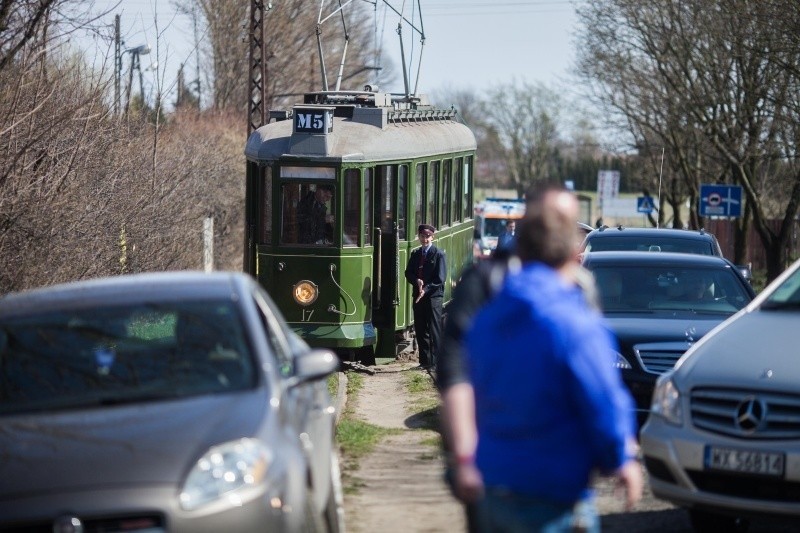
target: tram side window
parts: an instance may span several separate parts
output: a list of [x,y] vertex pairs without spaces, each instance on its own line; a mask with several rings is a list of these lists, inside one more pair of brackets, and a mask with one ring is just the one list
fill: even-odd
[[261,237],[260,243],[272,243],[272,207],[273,203],[272,178],[272,167],[262,167],[259,172],[262,176],[261,185],[260,219]]
[[367,246],[372,244],[372,238],[373,230],[372,222],[373,212],[372,208],[373,174],[373,168],[368,168],[364,170],[364,245]]
[[284,183],[281,188],[281,205],[282,209],[281,232],[280,244],[296,244],[333,246],[333,232],[335,217],[334,187],[331,183],[321,182],[303,182],[301,183]]
[[406,231],[407,223],[406,207],[408,176],[408,165],[400,165],[398,169],[398,187],[399,191],[398,206],[398,214],[397,218],[398,224],[399,239],[404,240],[406,239]]
[[446,226],[450,225],[451,219],[451,197],[450,193],[451,183],[451,174],[452,160],[446,160],[443,162],[442,183],[441,191],[442,191],[441,225]]
[[254,239],[261,244],[272,244],[272,166],[262,166],[253,162],[247,162],[247,216],[250,226],[247,230],[249,235],[250,230],[255,232]]
[[378,176],[378,181],[377,185],[379,188],[380,205],[378,206],[380,219],[379,223],[382,234],[393,233],[394,211],[393,192],[394,176],[394,167],[390,166],[377,166]]
[[472,217],[472,213],[473,209],[472,205],[473,201],[472,192],[472,156],[464,158],[463,177],[463,219],[466,220]]
[[440,161],[435,161],[430,164],[431,172],[427,177],[426,196],[426,209],[424,222],[438,228],[439,226],[438,220],[436,216],[437,212],[437,189],[440,165]]
[[360,223],[359,209],[360,205],[360,173],[358,169],[349,169],[344,172],[343,209],[343,246],[358,246],[359,231]]
[[425,206],[423,194],[424,190],[427,165],[420,163],[415,166],[415,181],[414,204],[415,208],[414,213],[414,223],[412,227],[416,228],[424,222],[423,215],[423,210]]
[[462,200],[462,191],[463,183],[461,178],[462,162],[461,157],[454,160],[453,173],[453,179],[452,183],[453,197],[452,210],[454,223],[461,220],[463,211],[461,202]]

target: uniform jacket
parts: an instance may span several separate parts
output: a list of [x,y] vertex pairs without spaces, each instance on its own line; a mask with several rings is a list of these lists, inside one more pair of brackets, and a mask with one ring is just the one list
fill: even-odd
[[497,249],[511,250],[514,246],[515,240],[515,235],[507,232],[504,232],[498,236]]
[[[423,284],[423,288],[426,292],[425,296],[430,298],[439,297],[443,297],[444,291],[444,285],[446,278],[446,260],[444,251],[437,248],[435,244],[432,244],[427,253],[424,260],[422,274]],[[417,284],[416,283],[420,258],[423,248],[420,247],[412,252],[405,271],[405,276],[408,282],[412,285],[414,299],[418,295]]]

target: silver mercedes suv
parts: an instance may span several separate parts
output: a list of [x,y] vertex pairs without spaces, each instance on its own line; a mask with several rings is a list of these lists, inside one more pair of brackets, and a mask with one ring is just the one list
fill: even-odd
[[796,327],[800,322],[800,264],[798,260],[745,308],[715,328],[687,351],[672,370],[659,378],[653,396],[650,415],[640,434],[642,453],[654,495],[688,509],[693,526],[698,531],[743,531],[749,519],[763,515],[800,518],[800,366],[798,359]]

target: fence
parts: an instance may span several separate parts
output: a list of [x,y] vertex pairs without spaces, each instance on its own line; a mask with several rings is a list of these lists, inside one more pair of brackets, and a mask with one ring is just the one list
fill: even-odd
[[[727,219],[705,219],[705,229],[716,236],[720,244],[723,254],[727,258],[733,259],[734,253],[734,247],[735,221]],[[766,269],[766,254],[761,239],[751,224],[748,232],[746,253],[744,262],[751,265],[753,272]],[[795,220],[787,246],[787,256],[790,261],[798,257],[800,249],[800,243],[798,237],[798,220]],[[768,225],[776,234],[780,226],[781,220],[769,220]]]

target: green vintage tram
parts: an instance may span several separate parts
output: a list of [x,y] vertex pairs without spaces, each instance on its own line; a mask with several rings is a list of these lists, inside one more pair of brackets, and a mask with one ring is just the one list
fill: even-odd
[[372,363],[376,357],[395,357],[413,346],[411,287],[402,276],[410,253],[417,246],[416,227],[423,222],[437,227],[435,243],[447,253],[448,275],[444,300],[446,305],[463,268],[472,261],[473,217],[473,177],[476,142],[471,130],[456,120],[456,111],[433,108],[423,96],[401,96],[373,91],[369,86],[363,91],[311,92],[289,111],[270,111],[270,122],[253,132],[247,141],[246,216],[244,269],[258,279],[274,299],[292,328],[312,346],[334,349],[344,359]]

